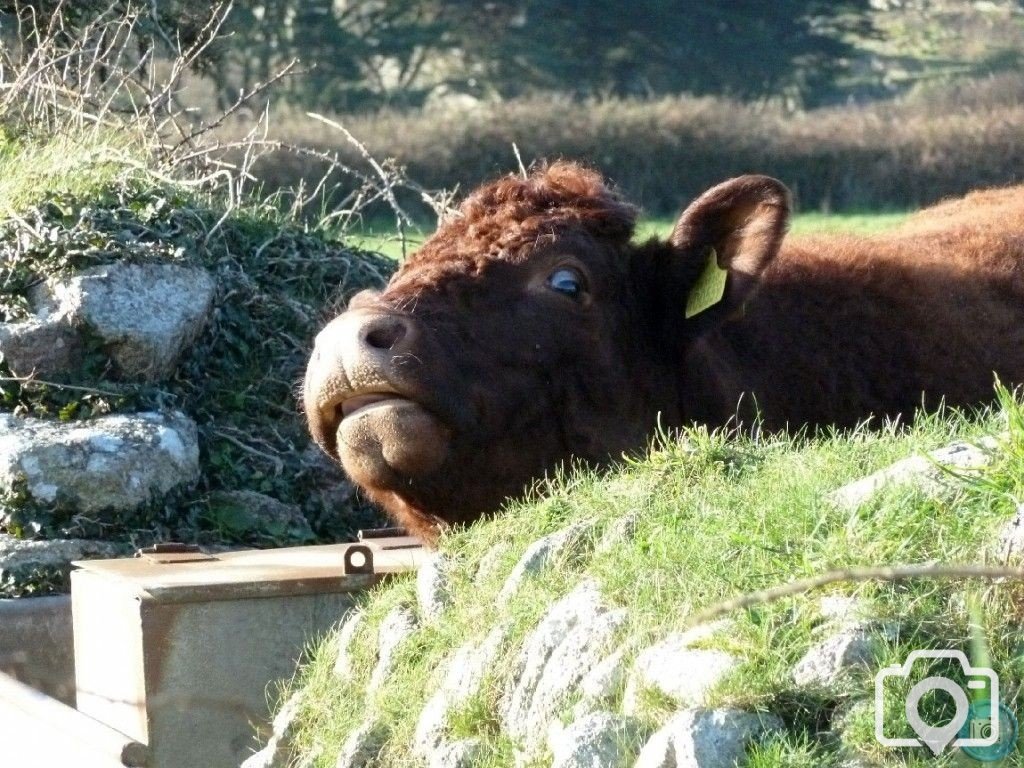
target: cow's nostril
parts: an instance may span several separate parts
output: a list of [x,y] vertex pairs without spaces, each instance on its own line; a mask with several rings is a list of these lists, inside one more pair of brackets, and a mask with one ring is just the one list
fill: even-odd
[[405,324],[399,318],[382,318],[374,321],[365,331],[365,342],[371,347],[382,350],[391,350],[403,340],[407,331]]

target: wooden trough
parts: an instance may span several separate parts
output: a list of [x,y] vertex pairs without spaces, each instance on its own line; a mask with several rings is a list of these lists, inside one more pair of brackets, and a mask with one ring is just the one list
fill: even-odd
[[353,606],[355,596],[391,574],[417,569],[425,557],[420,542],[393,528],[361,533],[359,543],[209,554],[181,545],[165,545],[141,551],[135,558],[75,562],[71,598],[0,600],[0,765],[48,768],[57,765],[166,768],[236,768],[267,737],[275,684],[292,676],[305,648],[339,622]]

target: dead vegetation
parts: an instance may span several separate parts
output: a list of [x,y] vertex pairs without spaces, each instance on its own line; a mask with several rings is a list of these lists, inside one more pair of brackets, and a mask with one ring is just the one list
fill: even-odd
[[[1021,78],[1007,75],[986,82],[923,88],[900,99],[793,113],[776,104],[744,104],[721,98],[678,96],[649,100],[619,99],[584,101],[559,96],[499,102],[461,102],[417,111],[384,111],[344,119],[352,134],[362,137],[370,154],[391,156],[426,188],[471,188],[487,177],[518,169],[513,143],[525,159],[566,157],[596,165],[651,214],[677,213],[680,204],[718,181],[746,172],[768,173],[782,179],[795,193],[800,209],[821,211],[911,209],[975,188],[1019,182],[1024,164],[1024,108],[1020,107]],[[357,160],[357,151],[301,113],[284,111],[271,114],[269,137],[335,154],[343,163]],[[253,172],[271,188],[321,176],[326,167],[311,154],[274,153],[255,162]],[[223,128],[223,136],[235,136],[242,128],[231,123]]]

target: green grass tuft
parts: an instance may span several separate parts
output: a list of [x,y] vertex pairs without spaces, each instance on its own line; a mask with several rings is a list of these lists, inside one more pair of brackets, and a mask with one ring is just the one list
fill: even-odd
[[60,195],[87,197],[114,183],[144,178],[147,162],[143,154],[127,140],[117,133],[79,137],[63,134],[50,137],[46,140],[14,139],[5,134],[0,126],[0,216],[8,216],[45,198]]

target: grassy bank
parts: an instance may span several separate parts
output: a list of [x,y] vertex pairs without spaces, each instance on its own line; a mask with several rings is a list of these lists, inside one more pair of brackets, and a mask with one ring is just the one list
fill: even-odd
[[[397,579],[364,600],[367,619],[355,637],[353,679],[342,683],[333,676],[335,650],[329,637],[294,683],[305,692],[298,743],[317,766],[331,767],[344,738],[367,717],[381,719],[391,734],[380,765],[410,765],[410,743],[417,717],[451,651],[503,623],[511,632],[482,689],[452,725],[451,738],[479,737],[485,744],[484,766],[512,766],[515,748],[498,727],[497,702],[524,637],[550,605],[585,578],[596,579],[610,605],[627,609],[630,619],[616,641],[631,659],[639,649],[681,627],[694,612],[739,593],[846,566],[928,562],[974,562],[993,552],[996,531],[1009,520],[1024,489],[1024,416],[1020,404],[1004,397],[1002,410],[969,416],[947,413],[920,418],[912,429],[894,427],[809,438],[780,436],[732,439],[698,430],[656,440],[647,456],[602,475],[577,470],[548,480],[533,498],[513,503],[493,520],[447,537],[440,547],[454,560],[452,603],[442,620],[421,627],[400,649],[394,674],[378,692],[367,696],[365,686],[375,661],[376,629],[384,615],[397,604],[416,605],[412,579]],[[1001,676],[1005,700],[1013,707],[1024,670],[1021,665],[1020,592],[1017,587],[920,580],[901,584],[873,582],[835,587],[730,614],[732,628],[715,643],[746,661],[714,690],[711,703],[777,713],[787,725],[785,734],[751,750],[749,765],[761,768],[836,766],[856,757],[872,765],[953,765],[949,754],[933,762],[916,750],[890,750],[873,738],[873,669],[857,671],[832,693],[798,690],[789,674],[794,664],[820,636],[818,602],[824,594],[857,595],[890,630],[877,636],[878,667],[901,661],[914,648],[968,648],[968,603],[980,600],[992,665]],[[954,493],[940,497],[905,488],[892,488],[854,512],[843,511],[826,500],[829,491],[910,454],[1000,431],[1009,417],[1012,432],[991,469],[980,480],[957,479]],[[563,559],[528,581],[506,607],[496,598],[504,580],[531,541],[576,521],[597,520],[597,535],[627,513],[637,515],[637,530],[630,543]],[[669,718],[674,705],[652,692],[644,697],[641,718],[649,730]],[[894,732],[907,732],[900,689],[886,693]],[[948,702],[937,696],[922,704],[926,722],[941,722]]]
[[[57,376],[19,379],[0,361],[0,411],[68,422],[114,413],[180,408],[198,423],[201,477],[197,486],[154,501],[130,515],[92,517],[51,505],[40,507],[3,499],[0,531],[30,538],[92,538],[123,542],[127,551],[160,540],[263,546],[341,540],[380,520],[311,444],[296,395],[314,335],[333,311],[356,291],[383,284],[395,266],[391,260],[350,247],[335,232],[298,221],[255,198],[235,200],[153,172],[144,155],[124,144],[56,137],[51,141],[7,140],[0,153],[0,191],[0,322],[19,322],[31,316],[26,291],[43,279],[109,263],[160,263],[203,267],[218,281],[211,319],[168,379],[148,384],[121,380],[101,344],[89,348],[80,367]],[[299,508],[313,530],[266,524],[221,500],[223,491],[258,491]],[[0,584],[0,597],[35,588],[32,584]]]

